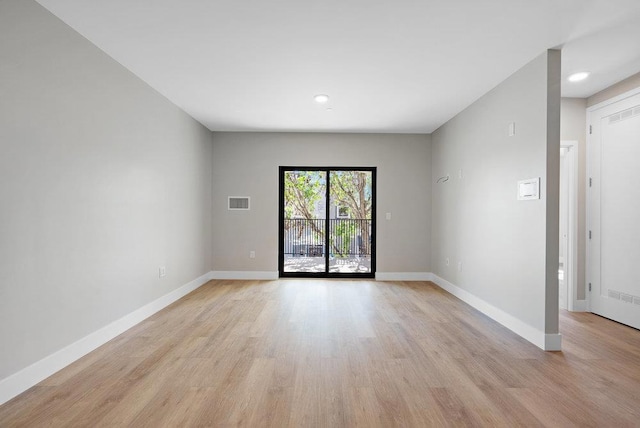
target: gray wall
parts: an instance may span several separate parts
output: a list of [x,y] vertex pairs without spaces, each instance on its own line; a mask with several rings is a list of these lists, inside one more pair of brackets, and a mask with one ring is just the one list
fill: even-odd
[[[560,116],[560,52],[549,51],[528,64],[433,133],[432,138],[432,178],[433,186],[432,215],[432,272],[540,331],[550,334],[558,332],[558,285],[557,281],[558,251],[559,124]],[[541,177],[541,200],[516,201],[517,180]],[[508,137],[509,122],[516,122],[516,136]],[[447,174],[452,177],[448,182],[435,184],[438,178]],[[458,271],[458,261],[462,261],[462,270]],[[446,257],[450,259],[449,267],[445,263]]]
[[[430,272],[430,267],[431,158],[430,135],[276,133],[214,133],[213,184],[214,206],[213,219],[214,229],[213,270],[218,271],[277,271],[278,247],[278,166],[377,166],[377,272]],[[228,196],[251,196],[251,211],[228,211],[226,205]],[[256,259],[248,259],[251,250],[256,250]],[[385,220],[385,212],[392,212],[392,220]]]
[[577,297],[580,301],[585,299],[585,275],[586,253],[586,182],[586,112],[587,100],[579,98],[562,98],[561,103],[561,140],[578,141],[579,158],[578,161],[578,219],[577,278]]
[[587,107],[590,107],[604,101],[634,89],[640,87],[640,72],[639,72],[593,95],[587,99]]
[[[211,270],[211,133],[33,1],[2,0],[0,8],[0,380]],[[158,279],[158,266],[167,266],[167,277]]]

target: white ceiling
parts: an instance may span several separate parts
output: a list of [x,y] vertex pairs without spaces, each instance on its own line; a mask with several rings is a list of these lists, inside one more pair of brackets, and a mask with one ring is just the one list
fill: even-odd
[[[640,71],[640,0],[270,0],[37,0],[42,5],[211,130],[430,133],[547,48],[563,47],[563,78],[575,71],[588,70],[593,73],[586,82],[572,84],[563,79],[563,97],[586,97]],[[313,102],[314,94],[329,94],[330,102],[323,106]]]

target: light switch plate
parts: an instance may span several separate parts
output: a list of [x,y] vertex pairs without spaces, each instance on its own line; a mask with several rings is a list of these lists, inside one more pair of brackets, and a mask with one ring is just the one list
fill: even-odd
[[517,198],[519,200],[527,200],[540,199],[540,177],[536,178],[518,181]]

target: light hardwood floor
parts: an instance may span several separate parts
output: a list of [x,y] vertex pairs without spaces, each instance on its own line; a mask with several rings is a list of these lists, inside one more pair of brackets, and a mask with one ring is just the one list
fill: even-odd
[[429,282],[393,282],[314,280],[283,280],[275,281],[212,281],[36,386],[0,407],[0,427],[77,426],[256,426],[291,427],[492,426],[596,426],[611,427],[640,426],[640,332],[591,314],[562,313],[563,352],[545,353]]

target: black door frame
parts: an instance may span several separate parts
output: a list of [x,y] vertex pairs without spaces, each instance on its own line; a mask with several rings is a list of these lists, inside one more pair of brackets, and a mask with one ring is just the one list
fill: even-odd
[[[376,183],[377,167],[335,167],[279,166],[279,203],[278,208],[279,222],[278,226],[279,234],[279,244],[278,261],[279,277],[303,277],[326,278],[375,278],[376,266],[376,238],[377,234],[376,221],[376,210],[377,200],[376,196],[377,188]],[[329,235],[328,230],[325,231],[325,272],[284,272],[284,199],[285,195],[284,188],[284,179],[285,171],[324,171],[327,175],[327,181],[325,201],[325,218],[328,220],[330,216],[330,171],[367,171],[372,173],[372,196],[371,219],[371,265],[370,272],[364,273],[333,273],[329,272]],[[326,227],[328,229],[329,222],[327,220]]]

